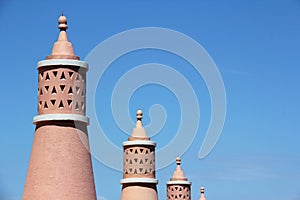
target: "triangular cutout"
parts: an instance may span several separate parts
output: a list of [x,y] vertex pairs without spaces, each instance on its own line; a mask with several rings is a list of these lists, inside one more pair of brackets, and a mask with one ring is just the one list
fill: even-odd
[[53,100],[50,100],[53,106],[55,105],[56,100],[52,99]]
[[61,80],[65,80],[65,78],[66,80],[65,75],[63,71],[60,78]]
[[73,94],[73,90],[72,87],[70,87],[68,93],[69,94]]
[[40,91],[40,95],[43,95],[43,92],[41,87]]
[[47,72],[45,80],[50,80],[49,74]]
[[78,110],[79,108],[78,102],[76,102],[75,106],[75,110]]
[[59,108],[64,108],[62,100],[61,100],[59,104]]
[[44,107],[46,110],[48,107],[47,102],[45,102]]
[[58,73],[57,71],[53,71],[52,74],[53,72],[54,77],[56,77]]
[[75,89],[76,87],[76,92],[78,95],[80,87],[76,86]]
[[49,87],[50,86],[45,86],[46,91],[48,91]]
[[72,78],[72,77],[74,73],[75,72],[69,71],[68,74],[69,72],[69,77]]
[[65,87],[65,85],[60,85],[60,88],[62,92],[64,91]]
[[76,81],[80,81],[79,74],[77,74],[76,79]]
[[57,92],[55,86],[53,86],[53,88],[51,94],[56,94]]
[[72,100],[67,100],[68,107],[69,106],[70,106],[72,102]]

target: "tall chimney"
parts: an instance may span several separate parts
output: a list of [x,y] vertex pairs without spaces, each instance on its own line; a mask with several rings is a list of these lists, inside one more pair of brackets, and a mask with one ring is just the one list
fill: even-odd
[[58,39],[54,44],[51,55],[47,56],[45,60],[38,62],[38,115],[34,117],[33,122],[36,126],[28,171],[23,196],[23,200],[42,200],[40,199],[55,200],[61,199],[68,200],[96,200],[96,196],[90,152],[89,150],[87,126],[90,120],[85,116],[86,110],[86,73],[88,66],[87,62],[80,61],[78,56],[74,55],[74,51],[72,45],[68,40],[66,30],[68,29],[66,16],[61,15],[58,20],[60,32]]
[[133,129],[131,137],[127,141],[123,142],[124,156],[123,167],[123,179],[121,180],[122,188],[121,196],[121,200],[157,200],[157,190],[156,186],[158,182],[155,178],[155,149],[156,143],[152,141],[147,136],[146,132],[142,125],[142,111],[138,109],[136,116],[137,118],[136,127]]

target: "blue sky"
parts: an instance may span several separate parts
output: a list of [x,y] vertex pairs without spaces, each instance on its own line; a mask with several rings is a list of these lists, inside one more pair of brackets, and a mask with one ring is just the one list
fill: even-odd
[[[68,19],[68,36],[75,49],[75,53],[83,60],[96,45],[115,34],[132,28],[149,27],[161,27],[176,30],[191,37],[204,47],[216,64],[222,76],[226,90],[227,100],[227,111],[225,124],[221,137],[212,152],[201,161],[197,156],[208,126],[210,117],[210,98],[203,79],[184,61],[177,57],[164,52],[147,50],[130,53],[115,61],[104,76],[102,85],[98,86],[96,97],[96,112],[109,139],[118,147],[128,137],[116,125],[109,106],[112,89],[115,83],[122,74],[136,65],[152,62],[167,64],[184,74],[191,84],[197,96],[201,110],[201,118],[197,135],[189,148],[182,156],[182,166],[186,175],[192,183],[192,199],[198,199],[201,185],[205,186],[207,199],[230,199],[234,200],[273,199],[300,200],[300,150],[299,146],[300,136],[300,85],[299,81],[300,69],[300,0],[274,0],[241,2],[233,0],[227,1],[204,0],[194,1],[77,1],[0,1],[0,52],[2,72],[0,76],[1,84],[1,132],[0,199],[21,199],[29,161],[34,130],[32,119],[37,113],[37,76],[36,63],[50,54],[52,46],[58,35],[57,19],[63,10]],[[158,103],[164,106],[167,113],[167,120],[163,130],[152,138],[158,144],[157,149],[161,148],[174,137],[180,121],[180,111],[175,96],[168,89],[154,85],[149,85],[137,90],[131,97],[129,108],[132,119],[137,108],[144,108],[146,125],[150,120],[147,111],[152,105]],[[123,177],[120,172],[109,168],[93,158],[96,188],[99,198],[116,199],[120,197],[121,186],[118,181]],[[175,167],[174,164],[157,171],[159,199],[165,199],[165,183],[171,176]]]

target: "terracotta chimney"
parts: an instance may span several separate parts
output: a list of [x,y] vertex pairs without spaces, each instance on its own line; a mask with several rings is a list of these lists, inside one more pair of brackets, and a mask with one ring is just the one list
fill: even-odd
[[157,200],[157,190],[156,186],[158,182],[155,178],[155,149],[156,143],[152,141],[147,136],[146,132],[142,125],[142,111],[138,109],[136,116],[137,118],[136,127],[133,129],[131,137],[127,141],[123,142],[124,155],[123,168],[123,179],[120,181],[122,185],[121,200]]
[[62,199],[67,200],[96,200],[96,197],[91,158],[89,150],[87,127],[89,120],[85,115],[86,109],[86,73],[88,66],[87,62],[79,61],[79,57],[74,55],[74,51],[72,45],[68,40],[66,32],[67,27],[67,21],[66,17],[62,15],[58,21],[60,31],[58,41],[54,43],[52,54],[42,61],[38,62],[38,115],[34,117],[33,122],[36,126],[29,166],[23,196],[23,200],[39,200],[43,199],[52,200]]
[[167,183],[167,200],[190,200],[191,198],[191,181],[190,183],[186,177],[185,177],[180,165],[181,165],[181,161],[180,157],[177,157],[176,159],[176,163],[177,165],[172,178]]

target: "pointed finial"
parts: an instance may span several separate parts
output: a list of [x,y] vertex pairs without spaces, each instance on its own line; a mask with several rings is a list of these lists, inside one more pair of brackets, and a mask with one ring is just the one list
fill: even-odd
[[200,189],[201,194],[204,194],[204,187],[202,185]]
[[181,166],[181,158],[178,156],[176,159],[176,163],[177,165],[172,177],[170,180],[172,181],[173,180],[187,180],[187,179],[184,175],[183,169],[182,171],[180,164]]
[[142,122],[143,114],[142,110],[138,109],[140,110],[137,110],[136,115],[137,122],[136,123],[136,127],[142,127]]
[[68,41],[68,37],[66,31],[67,28],[68,30],[67,20],[66,16],[62,13],[58,20],[58,27],[60,30],[59,35],[57,40],[54,44],[52,50],[51,55],[47,56],[46,59],[68,59],[79,60],[79,57],[75,55],[74,54],[74,50],[71,43]]
[[178,156],[176,159],[176,164],[179,165],[181,164],[181,158]]
[[62,15],[59,17],[58,22],[58,28],[62,31],[68,29],[67,23],[67,19],[66,16],[64,16],[63,12]]
[[200,189],[201,194],[199,200],[206,200],[206,198],[204,194],[204,188],[202,185]]

